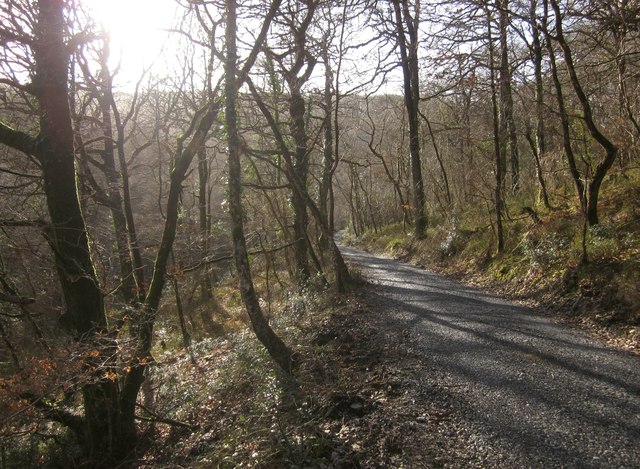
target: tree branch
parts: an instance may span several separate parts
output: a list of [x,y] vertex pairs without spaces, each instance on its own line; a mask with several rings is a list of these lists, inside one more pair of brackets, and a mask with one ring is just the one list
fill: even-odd
[[272,21],[279,9],[282,0],[273,0],[271,4],[268,12],[262,25],[262,27],[255,41],[254,45],[242,69],[238,74],[237,81],[237,86],[240,87],[244,82],[258,55],[258,54],[264,45],[266,36],[269,30]]
[[25,305],[35,303],[35,299],[31,298],[17,296],[17,295],[6,294],[0,292],[0,301],[6,302],[19,305]]
[[0,84],[3,84],[11,87],[31,95],[33,95],[33,85],[31,84],[23,84],[16,81],[4,78],[0,78]]
[[24,220],[4,219],[0,219],[0,227],[37,227],[42,228],[46,226],[46,223],[42,220]]
[[[232,260],[234,257],[233,253],[229,255],[223,256],[211,259],[205,259],[197,264],[191,265],[181,270],[184,273],[192,272],[199,269],[203,266],[213,264],[227,260]],[[270,249],[251,251],[247,254],[252,256],[262,254],[268,254],[282,250],[292,246],[296,243],[293,240],[292,242],[282,245],[274,247]]]
[[21,398],[26,400],[37,409],[43,413],[46,417],[67,427],[79,436],[83,435],[84,429],[84,419],[81,417],[64,409],[58,408],[46,401],[44,396],[37,396],[31,392],[21,393]]
[[31,156],[36,156],[37,152],[37,140],[33,137],[23,132],[16,130],[1,122],[0,123],[0,143],[22,152]]
[[136,416],[136,419],[144,421],[153,422],[158,422],[187,429],[191,431],[195,431],[198,427],[197,425],[192,425],[168,418],[159,416],[148,408],[141,404],[137,403],[136,406],[144,411],[150,415],[151,417]]

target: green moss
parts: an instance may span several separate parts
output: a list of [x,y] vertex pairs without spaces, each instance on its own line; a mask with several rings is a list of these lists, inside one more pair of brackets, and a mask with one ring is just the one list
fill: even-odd
[[371,231],[366,232],[359,237],[354,243],[365,249],[376,252],[386,253],[390,255],[400,255],[402,250],[407,249],[411,242],[411,239],[401,223],[397,223],[382,227],[377,232]]

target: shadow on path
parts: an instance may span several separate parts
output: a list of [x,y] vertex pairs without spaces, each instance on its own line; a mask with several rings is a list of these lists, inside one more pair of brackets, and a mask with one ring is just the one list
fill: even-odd
[[488,442],[490,446],[508,454],[508,465],[515,467],[640,467],[640,359],[632,354],[607,347],[574,330],[537,315],[533,311],[421,269],[350,248],[342,248],[346,258],[362,267],[366,278],[374,284],[368,294],[369,300],[381,304],[390,318],[409,332],[410,339],[426,364],[425,380],[449,394],[454,401],[457,418],[463,421],[480,446]]

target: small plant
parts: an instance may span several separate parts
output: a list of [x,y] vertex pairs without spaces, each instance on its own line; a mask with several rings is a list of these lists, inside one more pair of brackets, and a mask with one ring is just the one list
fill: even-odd
[[530,231],[523,236],[520,246],[524,255],[528,258],[532,266],[544,266],[552,264],[564,257],[566,248],[570,245],[569,239],[557,233]]
[[438,245],[437,251],[441,259],[454,256],[463,251],[467,243],[470,233],[459,229],[455,226],[453,226],[447,230],[444,238]]

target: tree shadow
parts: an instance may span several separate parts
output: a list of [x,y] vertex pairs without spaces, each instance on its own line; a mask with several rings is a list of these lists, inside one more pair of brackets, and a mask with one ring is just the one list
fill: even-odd
[[348,249],[345,253],[350,259],[361,264],[373,283],[366,293],[367,300],[383,307],[390,328],[393,323],[411,332],[411,340],[431,373],[442,378],[436,385],[453,399],[462,419],[472,428],[496,442],[505,442],[522,452],[529,464],[545,466],[558,463],[583,467],[597,466],[624,467],[640,463],[639,445],[640,429],[640,360],[634,355],[598,344],[584,335],[536,314],[531,310],[425,271],[391,260]]

